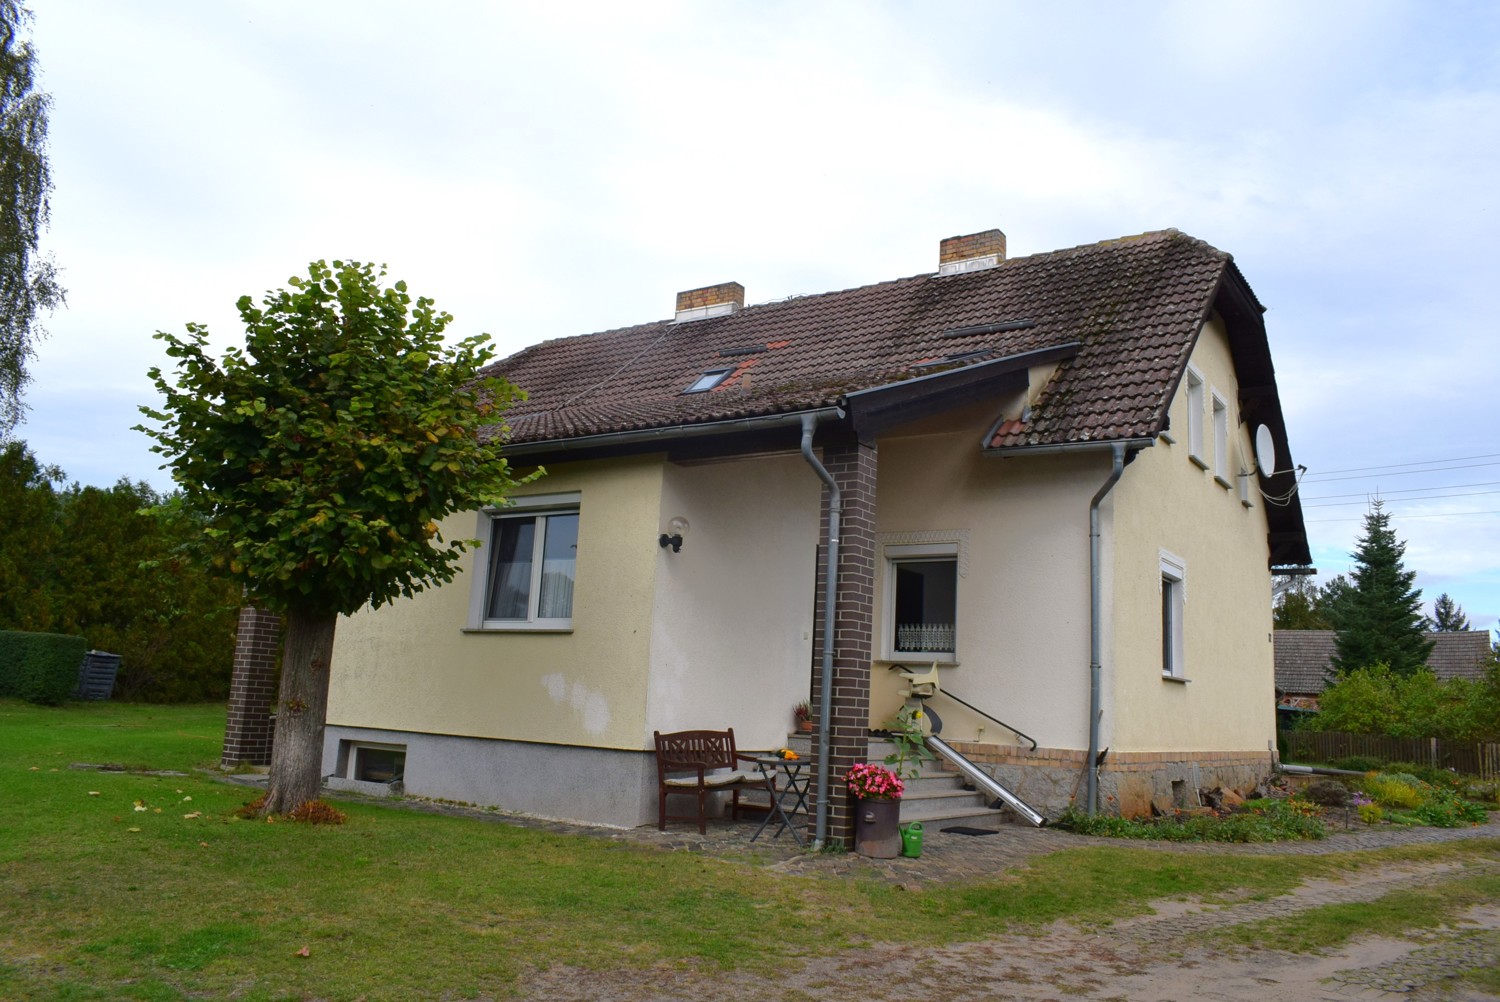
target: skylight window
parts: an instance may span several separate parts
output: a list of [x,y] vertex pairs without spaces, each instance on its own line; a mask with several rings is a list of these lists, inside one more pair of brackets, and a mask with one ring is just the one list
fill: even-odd
[[683,392],[687,394],[706,392],[718,386],[725,381],[734,370],[730,368],[709,369]]

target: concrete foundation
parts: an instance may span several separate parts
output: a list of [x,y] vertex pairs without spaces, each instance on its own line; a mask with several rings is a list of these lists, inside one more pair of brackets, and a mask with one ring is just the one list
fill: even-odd
[[335,785],[347,788],[374,786],[349,775],[353,746],[364,743],[385,747],[399,746],[405,749],[404,793],[414,796],[450,800],[563,820],[628,827],[657,823],[656,772],[653,753],[497,740],[328,725],[326,729],[323,762],[324,775],[339,780]]
[[[1255,787],[1269,776],[1276,765],[1270,752],[1145,752],[1109,754],[1099,773],[1101,811],[1136,818],[1150,813],[1153,806],[1162,811],[1197,806],[1197,790],[1221,787],[1242,792]],[[992,745],[967,742],[949,742],[964,756],[993,770],[994,777],[1032,807],[1049,818],[1056,818],[1071,804],[1083,805],[1085,751],[1077,750]]]

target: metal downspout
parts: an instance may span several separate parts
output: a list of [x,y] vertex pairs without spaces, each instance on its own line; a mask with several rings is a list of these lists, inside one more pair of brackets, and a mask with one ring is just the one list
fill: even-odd
[[815,779],[816,787],[814,849],[822,849],[827,839],[830,776],[829,749],[829,732],[831,724],[831,696],[833,689],[834,622],[840,531],[841,491],[832,476],[813,453],[812,443],[819,416],[805,413],[802,418],[801,454],[829,490],[829,516],[828,545],[825,557],[821,675],[821,697],[819,704],[817,768]]
[[1124,443],[1114,443],[1112,449],[1112,469],[1108,478],[1092,499],[1089,510],[1090,538],[1090,596],[1089,741],[1085,764],[1087,815],[1096,815],[1098,796],[1097,764],[1101,711],[1101,607],[1102,603],[1101,590],[1099,506],[1122,476],[1126,449]]

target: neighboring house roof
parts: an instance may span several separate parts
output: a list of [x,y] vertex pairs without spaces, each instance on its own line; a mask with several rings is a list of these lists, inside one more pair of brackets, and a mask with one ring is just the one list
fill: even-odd
[[[926,274],[845,290],[755,305],[723,315],[682,322],[666,320],[537,344],[488,367],[485,374],[505,377],[528,393],[505,414],[512,454],[555,459],[557,451],[659,430],[658,444],[718,424],[841,407],[848,431],[870,441],[884,423],[1014,390],[1027,365],[1062,360],[1050,382],[1025,414],[1001,424],[982,445],[995,452],[1115,442],[1150,444],[1166,425],[1167,413],[1202,325],[1214,309],[1225,318],[1241,386],[1240,405],[1245,422],[1270,426],[1285,473],[1268,479],[1267,494],[1294,495],[1295,484],[1259,304],[1228,254],[1172,229],[1002,261],[995,267],[949,275]],[[1299,504],[1293,495],[1288,505],[1270,507],[1272,564],[1310,563]],[[734,370],[708,392],[684,393],[705,371]]]
[[[1335,651],[1335,630],[1275,630],[1274,635],[1275,685],[1278,692],[1309,695],[1320,693],[1333,676],[1331,661]],[[1440,679],[1463,678],[1477,679],[1483,676],[1486,662],[1491,652],[1489,631],[1431,631],[1424,635],[1435,644],[1428,658],[1428,665]]]

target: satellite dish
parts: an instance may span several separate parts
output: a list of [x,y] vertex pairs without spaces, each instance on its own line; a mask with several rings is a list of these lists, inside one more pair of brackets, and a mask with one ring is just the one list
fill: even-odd
[[1266,425],[1262,424],[1256,428],[1254,435],[1254,446],[1257,469],[1261,476],[1268,478],[1272,476],[1276,469],[1276,455],[1274,441],[1270,430]]

